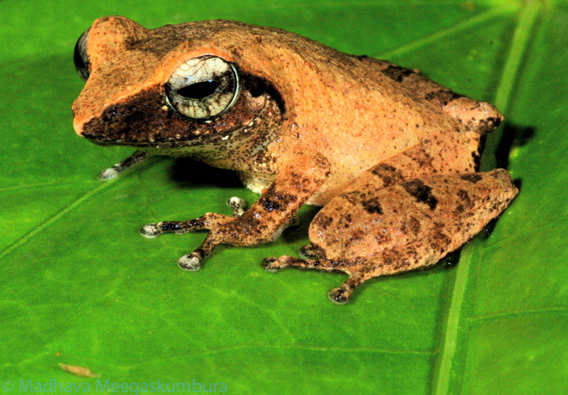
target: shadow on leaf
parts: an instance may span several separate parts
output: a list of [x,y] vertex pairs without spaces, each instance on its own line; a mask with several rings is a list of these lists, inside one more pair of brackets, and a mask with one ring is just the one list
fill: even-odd
[[171,179],[181,187],[210,186],[228,188],[243,188],[243,185],[235,172],[230,170],[214,168],[203,163],[186,158],[177,158],[174,162],[170,172]]

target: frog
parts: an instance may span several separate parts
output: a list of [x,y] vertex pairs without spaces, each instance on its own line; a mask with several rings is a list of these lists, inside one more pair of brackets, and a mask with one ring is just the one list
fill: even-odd
[[232,215],[208,212],[191,220],[153,222],[141,227],[142,236],[153,238],[167,233],[208,232],[201,245],[178,260],[180,269],[196,272],[218,245],[250,247],[276,240],[305,204],[322,207],[309,224],[309,244],[300,250],[300,256],[267,257],[261,264],[269,272],[289,267],[347,274],[345,282],[327,294],[333,303],[346,304],[356,288],[371,278],[430,268],[450,253],[460,248],[505,210],[519,192],[506,169],[478,172],[482,136],[496,129],[504,118],[494,105],[456,93],[426,77],[420,71],[370,57],[346,54],[313,40],[279,29],[226,20],[210,20],[189,22],[148,29],[123,16],[110,16],[98,19],[79,37],[74,52],[75,68],[86,84],[72,106],[75,133],[100,146],[132,146],[134,154],[99,174],[106,181],[155,155],[190,158],[216,168],[234,170],[247,188],[261,195],[250,207],[239,197],[229,199]]

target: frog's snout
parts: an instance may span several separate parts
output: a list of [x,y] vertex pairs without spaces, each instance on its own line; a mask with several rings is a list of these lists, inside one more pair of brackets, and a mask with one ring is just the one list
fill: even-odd
[[80,101],[81,97],[80,95],[75,101],[72,106],[73,122],[73,127],[78,136],[84,137],[84,126],[95,117],[88,112],[90,111],[85,111],[85,106],[82,106]]
[[75,131],[79,136],[84,137],[83,134],[83,126],[91,119],[87,119],[75,116],[73,120],[73,126]]

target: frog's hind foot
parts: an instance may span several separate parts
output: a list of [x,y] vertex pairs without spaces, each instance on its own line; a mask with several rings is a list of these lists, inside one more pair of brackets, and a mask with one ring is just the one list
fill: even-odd
[[203,258],[200,254],[196,252],[191,253],[183,256],[178,260],[178,265],[182,270],[189,271],[197,271],[201,269],[201,263]]
[[366,280],[357,274],[353,274],[355,275],[351,275],[347,281],[345,281],[343,285],[337,288],[331,290],[328,294],[329,299],[336,304],[346,304],[349,300],[354,290]]
[[[304,259],[287,256],[265,258],[261,264],[267,271],[275,272],[287,267],[292,267],[300,269],[310,269],[331,272],[342,272],[350,275],[349,279],[341,286],[330,291],[328,296],[331,301],[337,304],[344,304],[348,302],[353,291],[367,279],[367,278],[359,272],[362,268],[362,262],[359,260],[341,260],[319,259]],[[311,245],[302,248],[311,252]]]
[[271,272],[275,272],[287,267],[292,267],[300,269],[310,269],[328,271],[333,271],[335,270],[342,271],[341,269],[335,266],[335,262],[333,261],[322,259],[303,259],[285,255],[278,257],[269,257],[264,259],[261,265],[267,270]]
[[215,247],[220,244],[217,240],[215,240],[214,236],[210,233],[199,247],[191,253],[183,256],[178,260],[178,265],[180,269],[187,271],[197,271],[201,269],[203,259],[210,255]]

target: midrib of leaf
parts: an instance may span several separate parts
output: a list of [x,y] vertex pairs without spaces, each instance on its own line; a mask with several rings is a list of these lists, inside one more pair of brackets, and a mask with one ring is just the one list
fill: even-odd
[[[465,299],[465,295],[471,267],[472,253],[472,244],[468,248],[464,249],[458,266],[445,326],[444,333],[440,348],[441,349],[438,359],[438,367],[435,373],[433,388],[436,395],[449,394],[453,364],[455,357],[458,343],[461,314]],[[520,14],[497,90],[495,104],[502,112],[506,112],[522,60],[534,30],[536,21],[542,6],[542,1],[536,0],[525,2]]]

